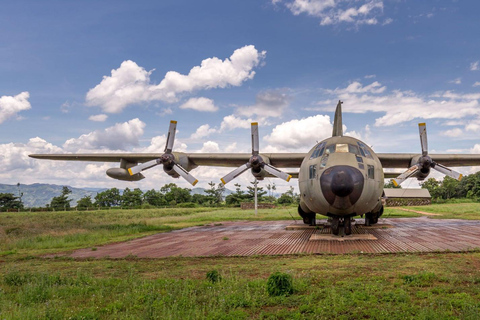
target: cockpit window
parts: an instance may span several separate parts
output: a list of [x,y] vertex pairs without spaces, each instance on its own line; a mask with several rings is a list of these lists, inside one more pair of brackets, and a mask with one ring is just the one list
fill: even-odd
[[331,146],[327,146],[326,149],[326,153],[329,154],[334,153],[335,151],[335,149],[336,145],[329,145]]
[[359,152],[359,148],[357,146],[349,144],[348,146],[349,148],[349,152],[357,155],[361,154]]
[[[326,147],[326,152],[329,153],[336,153],[334,152],[343,153],[352,153],[356,155],[360,155],[359,147],[355,145],[349,144],[333,144],[335,145],[330,145]],[[365,153],[362,153],[363,156],[365,156]]]
[[361,142],[357,142],[358,145],[360,149],[362,156],[370,158],[374,158],[373,157],[365,144]]
[[319,157],[323,154],[325,147],[325,142],[321,142],[323,143],[318,144],[314,151],[313,151],[311,156],[310,159],[313,159]]

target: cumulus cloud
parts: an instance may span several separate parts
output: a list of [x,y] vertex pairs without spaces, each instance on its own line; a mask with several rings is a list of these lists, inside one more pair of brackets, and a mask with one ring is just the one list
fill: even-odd
[[120,112],[129,105],[149,102],[153,101],[174,102],[178,101],[180,94],[194,92],[194,91],[232,86],[239,86],[245,81],[253,78],[255,74],[254,68],[260,65],[266,55],[266,51],[259,51],[252,45],[248,45],[234,51],[232,55],[224,60],[214,57],[203,60],[200,65],[193,67],[186,76],[175,71],[169,71],[158,85],[151,84],[150,76],[154,70],[147,71],[130,60],[124,61],[118,69],[112,70],[110,76],[105,76],[100,84],[89,90],[86,96],[86,105],[91,106],[100,106],[106,113],[116,113]]
[[205,153],[217,153],[220,151],[218,143],[212,141],[208,141],[204,143],[203,142],[203,146],[200,151],[200,152]]
[[[358,26],[363,24],[372,25],[378,24],[378,17],[383,15],[383,1],[379,0],[359,0],[355,1],[333,0],[285,0],[284,2],[287,8],[295,15],[306,14],[320,19],[320,25],[336,25],[344,23],[351,24]],[[388,18],[383,24],[391,23],[391,19]],[[277,4],[281,2],[278,0],[271,1],[275,4]]]
[[22,92],[15,96],[0,96],[0,124],[10,118],[15,116],[22,111],[32,109],[29,100],[28,102],[29,96],[29,92]]
[[264,137],[264,140],[279,151],[286,150],[298,150],[305,149],[306,147],[310,148],[318,141],[320,141],[332,135],[332,125],[330,122],[330,117],[325,115],[317,115],[298,120],[298,119],[293,120],[277,125],[270,134]]
[[196,132],[191,135],[191,138],[194,139],[199,139],[208,136],[213,133],[217,132],[217,130],[213,128],[209,128],[211,127],[207,124],[205,124],[197,128]]
[[118,123],[111,127],[102,130],[98,130],[82,135],[78,138],[74,138],[67,140],[63,146],[65,149],[70,151],[107,149],[110,150],[125,150],[130,146],[135,146],[139,145],[139,138],[143,135],[145,124],[137,118],[124,123]]
[[191,98],[186,102],[179,107],[182,109],[192,109],[197,111],[206,112],[214,112],[218,110],[218,107],[215,106],[213,100],[207,98],[201,97],[197,98]]
[[480,82],[478,81],[477,81],[471,86],[475,87],[480,86]]
[[319,108],[310,108],[307,110],[323,111],[327,110],[331,112],[339,98],[345,102],[343,111],[356,113],[377,112],[385,113],[382,117],[376,119],[375,126],[388,126],[397,124],[415,119],[430,119],[434,118],[445,119],[478,118],[480,114],[479,102],[480,100],[480,93],[470,94],[462,94],[451,91],[438,92],[427,96],[420,95],[412,91],[407,91],[395,90],[389,91],[379,83],[375,82],[369,85],[364,86],[359,83],[354,82],[345,88],[339,88],[332,90],[327,89],[325,92],[333,96],[332,99],[325,99],[318,102]]
[[472,71],[476,71],[480,70],[480,66],[479,65],[480,61],[474,61],[476,62],[472,62],[470,65],[470,70]]
[[107,115],[103,114],[99,114],[97,115],[93,115],[89,117],[89,120],[97,122],[102,122],[107,121],[105,120],[109,117]]
[[221,124],[220,131],[231,130],[238,128],[250,128],[251,124],[254,121],[251,119],[243,119],[239,118],[234,115],[224,116],[222,123]]

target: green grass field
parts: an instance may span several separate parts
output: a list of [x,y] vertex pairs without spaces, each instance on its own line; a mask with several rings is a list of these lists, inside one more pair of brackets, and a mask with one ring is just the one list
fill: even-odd
[[[454,253],[368,255],[364,254],[230,257],[145,259],[130,258],[117,260],[75,260],[68,258],[46,259],[42,255],[104,244],[195,225],[200,225],[230,220],[279,220],[298,219],[295,208],[260,210],[257,217],[252,210],[199,208],[195,209],[163,209],[74,212],[0,213],[0,319],[267,319],[480,319],[480,252]],[[435,205],[408,209],[442,214],[431,218],[480,219],[480,204],[473,203]],[[266,292],[267,277],[277,270],[293,275],[294,291],[290,296],[270,297]],[[420,214],[387,207],[384,217],[412,217]],[[215,284],[206,280],[206,273],[217,269],[223,279]]]

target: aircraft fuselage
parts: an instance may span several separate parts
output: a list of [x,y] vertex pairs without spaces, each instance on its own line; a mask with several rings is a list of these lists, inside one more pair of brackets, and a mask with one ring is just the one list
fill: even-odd
[[299,173],[299,186],[301,197],[299,212],[311,217],[317,213],[326,216],[344,218],[373,213],[377,214],[383,211],[382,200],[384,177],[383,169],[380,161],[371,148],[361,141],[352,137],[342,136],[335,136],[323,140],[312,148],[303,161]]

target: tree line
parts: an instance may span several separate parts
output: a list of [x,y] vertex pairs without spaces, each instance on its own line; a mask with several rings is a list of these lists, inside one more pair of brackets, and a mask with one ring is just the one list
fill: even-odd
[[[459,181],[446,175],[441,181],[434,178],[430,178],[421,183],[421,188],[427,189],[432,197],[432,201],[441,201],[451,199],[463,199],[480,200],[480,172],[479,172],[465,176]],[[391,179],[387,184],[384,185],[385,188],[402,188],[399,186],[395,187]]]
[[[175,183],[166,184],[158,190],[152,189],[144,192],[138,188],[131,189],[126,187],[122,192],[117,188],[113,188],[98,192],[92,200],[92,196],[86,196],[78,200],[75,208],[78,210],[84,210],[96,208],[110,208],[114,207],[129,208],[141,208],[175,206],[189,207],[204,206],[208,207],[223,206],[229,206],[233,207],[238,206],[243,202],[250,202],[254,201],[255,188],[253,181],[246,191],[243,191],[240,184],[235,184],[235,192],[225,196],[225,188],[223,184],[216,184],[210,181],[208,189],[205,189],[205,194],[191,194],[191,189],[178,187]],[[283,205],[292,204],[298,204],[299,200],[299,196],[292,187],[286,192],[282,194],[278,198],[274,196],[276,188],[275,183],[266,185],[266,190],[262,187],[257,187],[257,197],[259,202],[265,202]],[[64,186],[60,195],[52,198],[49,204],[46,205],[46,209],[55,211],[68,210],[72,209],[71,200],[69,196],[72,192],[68,187]],[[24,210],[24,205],[21,199],[22,194],[18,197],[11,193],[0,193],[0,211],[15,210]]]

